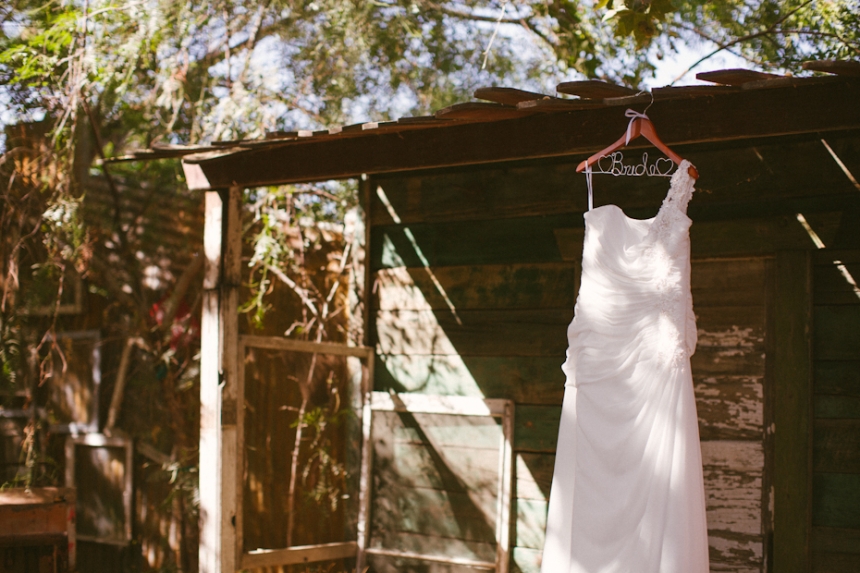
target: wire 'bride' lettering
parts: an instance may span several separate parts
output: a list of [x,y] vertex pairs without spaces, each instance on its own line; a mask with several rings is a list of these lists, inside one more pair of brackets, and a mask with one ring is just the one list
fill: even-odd
[[664,177],[671,177],[675,166],[671,159],[660,157],[652,164],[648,165],[648,152],[643,153],[641,162],[636,164],[623,164],[623,153],[619,151],[614,152],[601,158],[594,165],[598,168],[592,172],[598,174],[607,174],[615,176],[641,176]]

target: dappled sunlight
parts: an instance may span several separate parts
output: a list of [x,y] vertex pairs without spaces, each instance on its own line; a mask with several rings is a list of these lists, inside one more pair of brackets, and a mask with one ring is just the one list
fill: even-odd
[[[860,298],[860,288],[856,280],[845,265],[841,260],[833,260],[833,264],[850,287],[857,298]],[[802,213],[797,213],[796,217],[810,238],[818,249],[825,249],[826,245],[810,225]],[[856,185],[858,184],[844,167],[830,148],[822,138],[822,141],[834,157],[840,164]]]
[[860,192],[860,184],[848,168],[841,159],[827,142],[825,139],[821,139],[822,143],[831,156],[842,171],[855,188]]
[[[414,249],[416,255],[421,262],[434,286],[445,301],[451,313],[458,324],[462,324],[454,306],[441,284],[433,272],[429,263],[409,227],[403,227],[403,232]],[[377,186],[377,194],[380,200],[388,211],[395,223],[400,224],[401,220],[394,209],[381,186]]]
[[[500,466],[504,447],[503,428],[496,419],[481,417],[398,413],[376,413],[373,430],[375,503],[372,518],[371,547],[434,555],[466,555],[488,562],[495,562],[496,529],[499,513]],[[375,276],[374,291],[378,302],[375,320],[377,339],[376,353],[386,370],[395,391],[454,396],[484,397],[484,393],[439,319],[450,327],[461,328],[463,323],[454,304],[432,268],[411,231],[405,226],[402,230],[408,241],[403,246],[415,252],[403,257],[389,236],[383,234],[382,259],[384,269]],[[535,483],[523,456],[515,455],[517,477],[525,482]],[[376,192],[395,223],[402,222],[380,186]],[[546,492],[534,486],[531,498],[546,502]],[[406,258],[419,260],[423,268],[407,268]],[[420,282],[416,283],[415,273],[427,274]]]

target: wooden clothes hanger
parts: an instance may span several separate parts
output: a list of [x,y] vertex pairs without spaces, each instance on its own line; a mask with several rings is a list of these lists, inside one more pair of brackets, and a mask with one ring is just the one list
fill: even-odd
[[[624,114],[632,118],[625,133],[614,143],[580,163],[576,168],[576,172],[582,172],[588,167],[596,163],[602,158],[629,144],[633,140],[642,135],[675,163],[679,165],[684,159],[673,151],[660,139],[652,122],[645,114],[629,109]],[[694,179],[698,179],[698,172],[694,166],[690,165],[688,171],[690,176]]]

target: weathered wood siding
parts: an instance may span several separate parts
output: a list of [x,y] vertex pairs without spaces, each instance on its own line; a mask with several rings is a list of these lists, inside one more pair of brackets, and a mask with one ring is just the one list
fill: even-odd
[[856,285],[860,279],[860,250],[835,251],[821,250],[813,257],[813,365],[813,453],[812,570],[816,573],[846,573],[860,571],[860,292]]
[[[577,287],[586,195],[584,177],[573,171],[578,157],[568,162],[556,160],[380,177],[372,181],[370,256],[373,285],[371,340],[377,351],[375,389],[513,399],[517,403],[515,444],[516,460],[512,571],[532,572],[539,568],[564,380],[560,367],[567,347],[566,328],[572,317]],[[773,254],[780,250],[816,248],[797,216],[800,212],[823,243],[834,246],[851,234],[851,211],[860,212],[860,195],[818,138],[784,140],[680,149],[703,174],[692,202],[693,290],[700,340],[693,362],[705,472],[712,570],[742,573],[766,570],[771,521],[770,474],[773,434],[767,433],[772,366],[769,362]],[[617,203],[633,218],[653,217],[667,191],[667,179],[595,178],[595,203]],[[856,134],[828,137],[828,143],[854,172],[860,172],[860,151]],[[826,486],[841,491],[850,486],[840,474]]]

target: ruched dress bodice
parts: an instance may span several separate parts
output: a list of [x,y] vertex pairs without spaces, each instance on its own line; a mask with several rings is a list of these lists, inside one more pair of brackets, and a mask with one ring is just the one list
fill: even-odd
[[690,220],[685,213],[695,185],[684,161],[672,177],[669,193],[655,218],[644,220],[628,218],[618,206],[606,205],[585,213],[586,228],[582,261],[582,277],[573,320],[568,329],[569,347],[563,369],[567,376],[541,573],[707,573],[708,552],[701,459],[696,410],[689,359],[696,347],[696,329],[690,290]]

